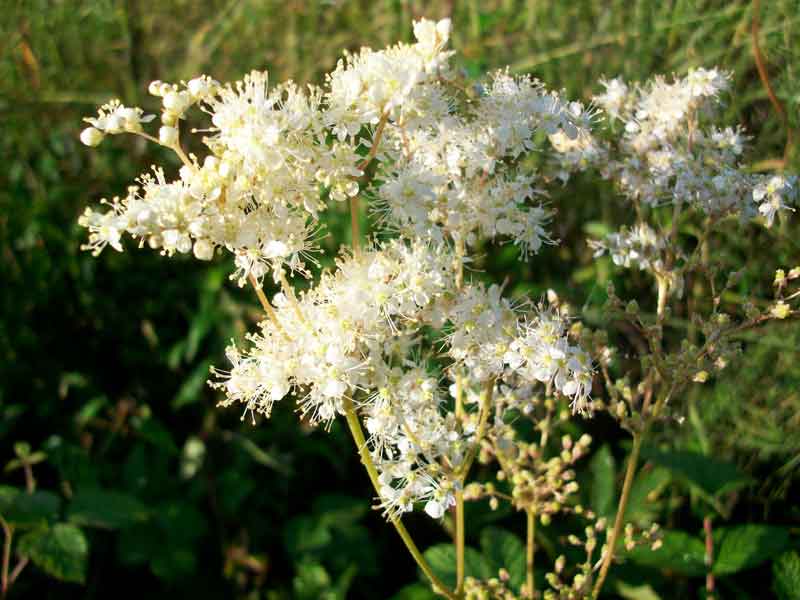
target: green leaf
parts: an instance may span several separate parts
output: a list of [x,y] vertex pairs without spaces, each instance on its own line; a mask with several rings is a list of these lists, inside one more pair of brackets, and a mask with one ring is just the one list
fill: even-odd
[[120,532],[117,542],[117,553],[121,564],[129,566],[145,564],[158,553],[163,543],[163,532],[151,522],[137,524]]
[[332,593],[330,576],[322,565],[313,561],[304,561],[297,566],[297,572],[293,580],[293,589],[294,593],[293,597],[299,600],[339,600],[338,594]]
[[209,376],[209,368],[212,364],[212,360],[206,360],[198,364],[184,381],[171,402],[171,407],[176,410],[190,404],[198,402],[202,399],[202,394]]
[[674,572],[681,575],[690,576],[699,576],[706,573],[706,567],[704,563],[705,553],[704,543],[700,539],[678,530],[663,530],[662,546],[657,550],[651,550],[649,546],[639,546],[625,553],[630,560],[638,564]]
[[670,471],[663,468],[645,468],[637,474],[630,492],[628,504],[626,511],[626,520],[638,523],[644,522],[648,523],[654,521],[660,508],[658,497],[662,491],[672,479]]
[[31,494],[20,493],[15,496],[6,516],[7,520],[18,526],[32,526],[45,524],[51,522],[57,518],[60,510],[61,499],[54,493],[42,490]]
[[496,575],[501,568],[505,568],[510,573],[510,584],[513,589],[517,589],[525,583],[526,573],[526,550],[524,545],[518,537],[507,531],[494,527],[487,527],[481,532],[480,541],[483,557],[488,560],[491,570],[491,575]]
[[98,489],[84,489],[77,492],[74,496],[68,508],[68,519],[76,524],[111,529],[120,529],[128,527],[147,518],[147,509],[136,497],[120,492]]
[[785,528],[767,525],[748,524],[726,528],[721,528],[715,531],[715,547],[720,548],[715,553],[713,572],[717,575],[725,575],[734,573],[754,567],[779,554],[787,548],[789,541],[789,534]]
[[608,444],[604,444],[594,455],[589,465],[589,469],[591,473],[590,504],[595,513],[602,517],[609,517],[613,515],[615,509],[616,489],[616,468],[614,459]]
[[22,491],[21,489],[13,486],[0,485],[0,515],[8,516],[8,512],[13,505],[16,498]]
[[325,520],[316,516],[301,516],[291,519],[286,525],[284,531],[284,542],[290,556],[297,558],[306,553],[322,549],[333,541],[333,536]]
[[633,585],[626,583],[623,581],[618,581],[616,585],[618,594],[626,600],[660,600],[660,596],[655,591],[650,584]]
[[668,469],[678,477],[684,480],[693,487],[713,498],[718,495],[738,489],[750,483],[751,479],[745,475],[733,464],[717,460],[696,452],[681,450],[663,452],[653,448],[644,447],[641,453],[645,459]]
[[342,527],[350,525],[356,522],[366,515],[368,511],[368,505],[363,498],[360,498],[336,494],[324,494],[315,499],[313,505],[313,511],[318,514],[324,523],[333,527]]
[[179,450],[170,433],[161,422],[154,418],[135,417],[131,421],[140,436],[152,445],[173,455],[178,454]]
[[441,597],[433,593],[430,585],[419,583],[415,583],[404,587],[389,600],[436,600]]
[[196,556],[197,550],[195,547],[187,545],[169,545],[160,547],[157,552],[152,558],[150,562],[150,567],[153,573],[162,580],[173,582],[187,578],[196,572]]
[[[455,549],[452,544],[439,544],[430,547],[424,552],[424,556],[434,572],[441,580],[444,585],[453,588],[456,582],[456,558]],[[470,576],[480,579],[487,579],[493,575],[491,567],[478,551],[466,546],[464,556],[464,566],[465,576]]]
[[82,531],[74,525],[65,523],[60,523],[51,528],[39,528],[32,531],[20,538],[17,551],[24,556],[28,556],[34,564],[48,574],[62,581],[81,583],[85,582],[88,559],[88,543]]
[[800,555],[795,551],[785,553],[775,560],[772,566],[773,576],[773,588],[779,600],[800,600]]

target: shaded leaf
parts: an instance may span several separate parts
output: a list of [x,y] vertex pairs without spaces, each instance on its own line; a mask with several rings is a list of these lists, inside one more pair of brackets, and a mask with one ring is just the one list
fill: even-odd
[[719,529],[714,532],[716,553],[713,569],[714,574],[723,575],[734,573],[756,566],[784,551],[789,544],[789,535],[787,530],[781,527],[755,524],[743,525]]
[[[657,517],[657,513],[660,508],[658,497],[662,490],[672,479],[670,472],[663,468],[644,469],[638,473],[631,488],[626,514],[626,520],[636,522],[651,522]],[[616,506],[612,512],[616,513]]]
[[651,550],[649,546],[639,546],[630,551],[625,552],[626,556],[635,563],[688,576],[699,576],[706,573],[706,567],[704,563],[705,549],[703,541],[682,531],[676,530],[663,530],[662,546],[657,550]]
[[334,527],[348,525],[353,523],[365,516],[368,510],[368,503],[362,498],[358,498],[344,495],[334,494],[324,494],[315,499],[313,505],[313,511],[318,514],[323,521],[327,524]]
[[167,581],[178,581],[186,578],[192,575],[196,569],[196,547],[189,545],[163,545],[159,547],[157,552],[151,559],[150,564],[150,568],[154,575]]
[[525,546],[517,536],[507,531],[494,527],[487,527],[481,532],[480,539],[481,550],[485,559],[489,561],[492,576],[496,576],[497,572],[502,568],[506,568],[510,575],[510,584],[512,588],[517,589],[525,582],[526,572],[526,551]]
[[48,574],[60,580],[79,583],[85,583],[89,545],[82,531],[74,525],[65,523],[60,523],[51,528],[39,528],[32,531],[20,538],[18,546],[18,553],[29,557],[34,564]]
[[590,507],[600,516],[609,517],[614,514],[616,494],[616,468],[614,459],[608,444],[604,444],[594,455],[589,465],[589,469],[591,473],[590,498]]
[[333,536],[325,520],[315,516],[301,516],[291,519],[286,525],[284,531],[284,543],[290,556],[298,558],[305,553],[320,550],[333,541]]
[[773,578],[773,589],[779,600],[800,600],[800,555],[795,551],[785,553],[775,560],[772,566]]
[[645,459],[668,469],[675,475],[699,490],[712,497],[738,489],[750,483],[751,479],[744,474],[733,464],[717,460],[696,452],[681,450],[666,452],[646,447],[642,449],[642,454]]
[[209,368],[212,364],[212,360],[207,360],[199,363],[184,381],[176,394],[172,400],[171,407],[176,410],[193,403],[197,402],[202,399],[202,392],[205,387],[209,372]]
[[660,596],[655,591],[650,584],[633,585],[626,583],[623,581],[618,581],[616,587],[619,595],[626,600],[660,600]]
[[419,583],[415,583],[404,587],[389,600],[436,600],[441,597],[433,593],[430,585]]
[[[423,554],[434,572],[441,580],[444,585],[453,588],[456,582],[456,555],[454,546],[450,544],[439,544],[428,548]],[[464,566],[465,576],[470,576],[480,579],[486,579],[492,576],[491,565],[474,549],[466,546],[464,554]]]
[[19,526],[31,526],[44,524],[51,522],[57,518],[60,510],[61,499],[54,493],[42,490],[31,494],[21,493],[15,496],[12,504],[9,508],[6,515],[7,520]]
[[147,509],[136,497],[120,492],[98,489],[84,489],[77,492],[74,496],[68,508],[68,517],[70,521],[80,525],[91,526],[112,529],[126,528],[147,518]]
[[0,515],[7,516],[9,510],[13,505],[16,498],[22,491],[22,489],[12,486],[0,485]]

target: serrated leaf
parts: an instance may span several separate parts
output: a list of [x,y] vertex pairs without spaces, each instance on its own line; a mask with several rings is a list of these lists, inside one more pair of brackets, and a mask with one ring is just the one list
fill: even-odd
[[54,521],[59,515],[61,500],[56,494],[42,489],[31,494],[23,493],[16,495],[5,516],[8,521],[18,526],[33,526],[45,524]]
[[74,525],[65,523],[60,523],[51,528],[38,528],[19,538],[18,551],[21,555],[29,557],[32,562],[46,573],[62,581],[81,583],[85,582],[89,548],[88,543],[82,531]]
[[773,589],[779,600],[800,600],[800,555],[795,551],[785,553],[775,560],[772,566],[773,578]]
[[715,545],[717,549],[713,569],[715,575],[725,575],[734,573],[754,567],[779,554],[787,548],[789,541],[789,535],[787,530],[781,527],[767,525],[749,524],[719,529],[715,532]]
[[668,469],[675,475],[712,498],[726,492],[738,489],[750,483],[751,479],[744,474],[733,464],[717,460],[696,452],[681,450],[666,452],[647,447],[642,449],[642,454],[645,459]]
[[480,543],[483,557],[489,561],[492,577],[496,575],[501,568],[505,568],[510,573],[510,584],[513,589],[519,589],[525,581],[526,575],[526,552],[524,544],[516,535],[502,529],[494,527],[487,527],[481,532]]
[[[456,555],[454,546],[450,544],[439,544],[428,548],[424,553],[425,557],[435,574],[439,577],[443,584],[451,588],[455,587],[456,581]],[[470,576],[480,579],[486,579],[492,576],[491,567],[478,551],[467,546],[464,553],[464,566],[465,576]]]
[[657,550],[651,550],[649,546],[639,546],[624,554],[632,561],[638,564],[674,572],[681,575],[690,576],[699,576],[706,573],[706,567],[704,563],[705,549],[703,541],[682,531],[676,530],[663,530],[662,546]]
[[120,492],[98,489],[84,489],[77,492],[74,496],[68,508],[68,519],[76,524],[111,529],[119,529],[128,527],[147,518],[147,509],[136,497]]
[[605,444],[593,456],[589,464],[589,468],[591,475],[590,498],[590,505],[597,515],[608,517],[613,515],[615,509],[616,489],[616,466],[609,445]]

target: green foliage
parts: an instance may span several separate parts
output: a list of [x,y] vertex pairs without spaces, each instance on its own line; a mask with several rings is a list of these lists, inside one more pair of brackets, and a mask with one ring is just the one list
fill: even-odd
[[773,589],[779,600],[796,600],[800,599],[800,555],[795,551],[783,553],[773,564]]
[[10,522],[21,527],[30,527],[50,523],[58,517],[61,501],[56,494],[46,491],[37,491],[27,495],[22,490],[18,490],[9,504],[7,510],[3,512],[5,518]]
[[[438,578],[446,585],[453,588],[456,581],[456,556],[453,543],[435,545],[428,548],[423,554]],[[475,549],[467,546],[464,555],[464,575],[484,579],[497,575],[492,571],[492,565],[487,558]]]
[[755,567],[779,554],[785,550],[789,543],[789,533],[785,528],[774,526],[754,524],[747,524],[730,527],[720,528],[715,531],[714,542],[717,549],[713,569],[715,575],[727,575]]
[[510,576],[509,583],[511,588],[519,589],[525,581],[526,574],[525,545],[517,536],[507,531],[494,527],[487,527],[480,534],[480,544],[483,557],[489,562],[490,572],[494,575],[502,568],[506,569]]
[[598,515],[608,517],[615,513],[617,493],[616,478],[616,467],[614,458],[608,445],[603,445],[592,457],[589,467],[591,472],[590,491],[590,506]]
[[82,531],[76,526],[65,523],[58,523],[51,527],[40,527],[24,535],[19,541],[18,550],[21,555],[29,557],[34,564],[53,577],[63,581],[79,583],[85,583],[89,549],[88,543]]
[[72,499],[68,509],[68,520],[79,525],[90,526],[112,529],[120,529],[128,527],[147,518],[147,509],[139,500],[132,496],[123,493],[98,489],[87,489],[79,491]]
[[700,576],[706,574],[705,557],[705,548],[702,540],[685,532],[677,530],[664,530],[663,535],[662,546],[657,550],[652,550],[648,547],[638,547],[626,553],[627,557],[635,563],[686,576]]
[[751,479],[739,471],[735,465],[714,459],[695,452],[675,450],[667,452],[663,452],[650,448],[643,448],[642,457],[669,470],[676,476],[707,497],[713,498],[722,494],[736,490],[750,483]]

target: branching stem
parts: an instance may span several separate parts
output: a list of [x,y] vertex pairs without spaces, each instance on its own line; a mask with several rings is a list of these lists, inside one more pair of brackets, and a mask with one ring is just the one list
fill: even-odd
[[[365,468],[376,492],[380,498],[380,483],[377,470],[368,449],[359,418],[356,413],[351,398],[345,397],[343,401],[345,415],[348,426],[357,448],[361,461]],[[443,595],[450,600],[457,600],[457,596],[445,586],[435,574],[426,560],[416,545],[399,517],[392,515],[389,519],[397,531],[409,552],[425,575],[431,582],[435,591]]]
[[592,595],[594,599],[598,598],[608,573],[609,568],[613,560],[617,543],[624,524],[625,514],[634,477],[636,470],[643,437],[643,432],[636,432],[633,436],[633,447],[628,462],[620,500],[611,534],[607,541],[599,574]]

